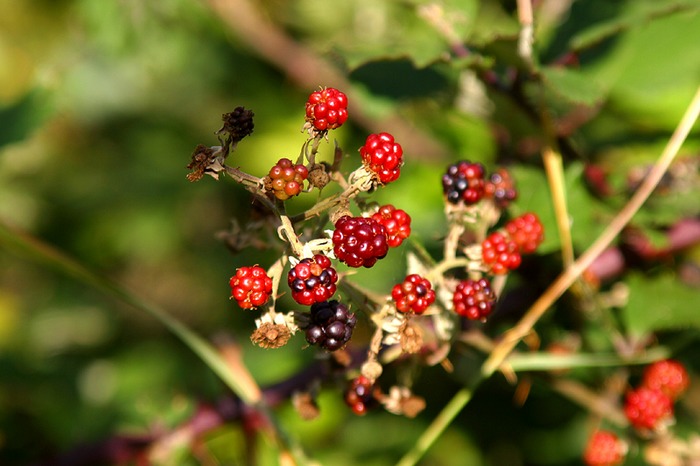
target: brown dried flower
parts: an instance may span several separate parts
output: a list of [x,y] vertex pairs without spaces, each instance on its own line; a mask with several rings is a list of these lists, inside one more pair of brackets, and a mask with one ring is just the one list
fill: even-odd
[[399,329],[399,339],[402,350],[406,353],[413,354],[419,352],[423,345],[423,339],[420,330],[415,326],[410,324],[410,320],[406,320]]
[[292,333],[288,327],[282,324],[279,324],[264,322],[255,330],[251,336],[251,341],[255,344],[263,348],[269,349],[272,348],[278,348],[286,345],[291,337]]

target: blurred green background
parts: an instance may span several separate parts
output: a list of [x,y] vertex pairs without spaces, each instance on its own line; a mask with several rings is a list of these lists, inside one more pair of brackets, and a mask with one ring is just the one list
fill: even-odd
[[[407,163],[398,182],[378,192],[373,200],[406,209],[413,218],[414,235],[438,256],[444,225],[439,177],[447,164],[463,158],[513,167],[521,194],[514,211],[536,210],[549,231],[528,301],[550,280],[557,267],[558,241],[544,175],[540,165],[541,129],[509,96],[477,86],[473,70],[491,69],[503,76],[524,66],[515,53],[518,28],[515,2],[355,0],[333,4],[316,0],[232,1],[230,10],[216,8],[217,1],[0,0],[0,221],[33,234],[167,310],[206,338],[228,333],[240,339],[250,370],[262,386],[282,380],[315,361],[299,335],[284,349],[266,351],[248,344],[255,314],[241,311],[229,299],[228,278],[242,265],[273,263],[277,249],[229,252],[216,234],[228,230],[234,218],[244,225],[252,218],[249,194],[228,179],[189,183],[185,177],[191,151],[198,144],[214,145],[222,114],[240,105],[255,111],[255,132],[240,144],[229,163],[260,177],[281,157],[296,157],[306,137],[301,131],[306,97],[319,86],[347,84],[359,115],[332,135],[347,152],[346,168],[357,165],[354,155],[368,133],[381,131],[383,121],[418,130],[404,145]],[[224,386],[192,352],[152,318],[2,246],[0,250],[0,464],[27,464],[116,433],[137,434],[176,426],[190,416],[199,401],[216,400],[226,392]],[[581,252],[621,206],[621,197],[603,202],[588,191],[581,178],[582,164],[595,161],[608,169],[613,183],[624,184],[628,167],[642,166],[657,157],[700,81],[700,16],[696,1],[539,1],[536,58],[546,64],[577,48],[579,68],[544,67],[545,99],[556,118],[586,107],[594,112],[571,136],[572,151],[564,154],[576,250]],[[439,465],[576,465],[586,436],[587,412],[536,382],[525,406],[512,403],[513,388],[499,378],[487,382],[422,464]],[[428,410],[412,421],[381,412],[357,419],[344,405],[338,388],[322,392],[320,419],[302,422],[289,405],[279,410],[282,427],[299,439],[311,457],[329,465],[391,465],[407,450],[460,385],[460,379],[434,367],[424,369],[415,391],[428,400]],[[225,11],[244,16],[251,5],[270,28],[334,68],[342,82],[317,81],[313,68],[283,69],[264,48],[271,36],[257,36]],[[670,322],[639,321],[636,307],[623,314],[624,325],[638,332],[697,328],[697,313],[673,313],[698,292],[672,279],[659,282],[654,275],[639,274],[634,286],[670,294]],[[233,424],[210,433],[199,452],[184,450],[168,460],[170,464],[246,464],[242,428]],[[639,217],[640,226],[650,233],[680,218],[698,216],[697,184]],[[403,277],[405,247],[373,269],[359,274],[356,280],[382,293]],[[447,22],[474,53],[455,59],[445,38],[422,7],[439,4]],[[681,156],[697,157],[699,131],[694,131]],[[275,464],[274,452],[262,443],[259,464]],[[299,212],[314,201],[307,198],[290,201],[289,211]],[[538,102],[538,93],[526,86],[524,100]],[[330,161],[332,142],[321,147],[322,156]],[[455,354],[457,366],[470,364],[468,356]],[[552,319],[552,333],[569,325]],[[700,253],[691,250],[686,258],[696,264]],[[598,372],[583,376],[592,383],[602,377]],[[697,404],[687,417],[699,414]]]

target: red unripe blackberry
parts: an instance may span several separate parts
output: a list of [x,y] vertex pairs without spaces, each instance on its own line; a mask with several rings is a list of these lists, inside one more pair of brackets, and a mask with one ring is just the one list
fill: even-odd
[[482,243],[482,259],[485,264],[490,267],[490,271],[495,275],[505,274],[512,270],[516,269],[521,263],[521,257],[519,252],[517,243],[510,239],[500,232],[492,232]]
[[388,251],[387,234],[386,229],[381,223],[371,218],[345,216],[336,221],[332,239],[334,246],[334,253],[337,258],[351,267],[359,267],[363,266],[368,268],[374,265],[378,259],[385,257]]
[[270,170],[268,174],[270,181],[269,188],[278,199],[282,200],[286,200],[299,194],[303,187],[303,182],[308,178],[308,169],[302,164],[294,164],[289,158],[281,158]]
[[374,394],[374,387],[370,380],[364,376],[361,375],[351,381],[344,395],[344,399],[347,405],[352,409],[355,414],[360,415],[366,414],[367,410],[372,408],[377,404],[377,400]]
[[520,254],[529,254],[535,252],[538,247],[544,239],[543,227],[537,215],[533,213],[527,213],[511,220],[504,226],[509,236],[518,246]]
[[403,282],[394,286],[392,290],[392,296],[398,311],[406,313],[411,311],[417,314],[423,313],[435,300],[435,293],[430,282],[426,279],[417,274],[411,274],[405,277]]
[[485,168],[479,163],[474,163],[464,160],[449,166],[446,172],[442,177],[443,191],[448,202],[455,204],[462,202],[467,205],[471,205],[476,203],[481,200],[484,194],[484,180]]
[[288,284],[292,291],[292,296],[295,301],[302,305],[310,305],[317,303],[327,301],[335,293],[338,276],[335,270],[331,265],[330,259],[324,255],[320,254],[316,254],[313,258],[304,258],[291,269],[288,275]]
[[375,174],[378,181],[383,184],[386,184],[396,180],[400,174],[400,169],[403,162],[403,151],[401,145],[395,142],[394,137],[390,134],[385,132],[377,134],[370,134],[367,138],[365,144],[359,149],[363,162],[367,169]]
[[453,302],[455,313],[473,320],[484,320],[491,312],[496,301],[496,297],[489,280],[484,277],[478,280],[468,279],[460,282],[457,286],[453,294]]
[[381,223],[386,228],[387,234],[387,242],[390,247],[397,247],[411,234],[411,217],[404,211],[400,209],[396,209],[393,205],[389,204],[380,207],[378,211],[372,215],[373,219]]
[[231,287],[232,298],[235,299],[241,308],[248,309],[258,307],[264,305],[268,300],[272,291],[272,279],[269,277],[264,269],[256,265],[251,267],[244,267],[238,268],[235,275],[231,277],[229,283]]
[[326,88],[311,93],[306,104],[306,121],[312,124],[315,129],[319,131],[323,131],[337,128],[343,124],[348,118],[347,107],[348,103],[346,95],[342,92],[334,88]]
[[311,304],[309,323],[304,326],[305,334],[307,342],[312,345],[317,345],[329,351],[334,351],[340,349],[350,340],[354,328],[356,324],[356,316],[348,310],[347,306],[335,300],[325,302]]
[[607,431],[600,430],[593,433],[589,439],[583,454],[583,461],[586,466],[617,466],[623,463],[627,452],[627,445],[615,433]]
[[624,406],[624,412],[631,425],[636,428],[642,430],[655,430],[662,427],[673,420],[673,404],[671,398],[658,389],[654,389],[642,386],[627,393]]
[[673,360],[663,360],[653,363],[646,367],[643,374],[642,385],[652,389],[658,389],[668,396],[673,400],[678,399],[686,390],[690,383],[688,374],[684,366],[680,362]]
[[492,173],[489,178],[485,183],[484,188],[484,192],[485,196],[492,198],[499,207],[504,208],[517,198],[517,191],[513,180],[509,172],[504,168],[499,168],[496,172]]

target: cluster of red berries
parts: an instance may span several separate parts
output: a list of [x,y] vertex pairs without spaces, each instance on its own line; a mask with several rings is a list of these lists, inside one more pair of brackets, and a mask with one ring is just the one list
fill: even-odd
[[331,260],[326,256],[321,254],[317,254],[310,258],[304,258],[291,269],[288,274],[288,284],[292,291],[292,296],[295,301],[302,305],[309,305],[326,301],[331,298],[336,291],[336,283],[338,279],[337,273],[331,265]]
[[404,240],[410,236],[411,230],[411,217],[403,210],[395,208],[392,204],[388,204],[380,207],[377,212],[373,214],[371,218],[380,223],[385,227],[387,234],[387,242],[390,247],[397,247],[401,245]]
[[238,268],[235,275],[231,277],[229,282],[231,289],[231,297],[235,299],[241,308],[248,309],[259,307],[265,304],[268,300],[272,291],[272,279],[269,277],[264,269],[256,265],[256,266]]
[[374,394],[374,384],[366,377],[361,375],[350,381],[349,386],[345,392],[344,399],[347,405],[352,409],[355,414],[360,415],[366,414],[367,410],[377,404],[377,400]]
[[383,132],[378,134],[370,134],[367,138],[365,143],[359,150],[363,163],[368,170],[374,174],[378,182],[382,184],[387,184],[398,179],[403,161],[403,151],[401,145],[396,142],[391,134]]
[[346,214],[336,221],[332,238],[335,256],[350,267],[372,267],[380,259],[386,256],[388,251],[387,232],[383,224],[369,217],[352,217]]
[[653,431],[658,430],[673,422],[674,412],[673,403],[687,390],[689,383],[689,377],[685,368],[680,362],[673,360],[663,360],[650,365],[645,369],[640,386],[628,392],[625,398],[624,412],[631,425],[636,428],[643,431]]
[[304,327],[306,340],[309,344],[318,346],[329,351],[334,351],[340,349],[350,340],[354,328],[356,324],[356,316],[343,304],[335,300],[312,304],[309,317],[309,322]]
[[463,160],[456,163],[449,165],[442,178],[443,192],[447,201],[452,204],[459,204],[472,205],[477,203],[485,197],[493,199],[496,204],[502,208],[506,207],[509,203],[517,198],[517,193],[511,176],[505,168],[500,168],[486,179],[486,170],[482,164]]
[[528,213],[511,220],[505,225],[504,230],[491,233],[482,243],[482,260],[490,269],[491,273],[498,275],[507,273],[519,267],[522,259],[521,255],[534,253],[544,239],[543,227],[538,217],[533,213]]
[[[655,362],[645,368],[640,385],[626,394],[624,402],[624,412],[632,427],[644,433],[651,432],[656,432],[663,429],[673,422],[674,413],[673,404],[687,389],[690,382],[688,374],[684,366],[678,361],[669,359]],[[614,433],[606,430],[599,430],[591,434],[583,454],[583,461],[588,466],[616,466],[623,463],[628,449],[627,444]]]
[[412,312],[416,314],[422,314],[435,300],[435,292],[432,288],[431,282],[417,274],[411,274],[406,276],[403,282],[394,286],[391,294],[396,306],[397,310],[404,313]]
[[496,296],[491,286],[490,281],[486,278],[482,278],[477,280],[467,279],[460,282],[457,286],[453,294],[453,303],[454,309],[457,314],[472,320],[485,320],[491,312],[496,300]]
[[348,102],[346,95],[342,92],[334,88],[330,87],[317,91],[311,93],[306,104],[306,121],[312,125],[317,131],[324,131],[338,128],[347,120],[348,116],[347,108]]
[[583,462],[588,466],[617,466],[623,463],[628,449],[627,444],[618,437],[615,433],[604,430],[598,430],[593,433],[589,439],[583,454]]
[[286,200],[299,194],[303,188],[303,183],[307,178],[309,173],[307,168],[302,164],[294,164],[289,158],[281,158],[270,170],[268,174],[269,180],[266,180],[266,186],[274,195],[277,199]]

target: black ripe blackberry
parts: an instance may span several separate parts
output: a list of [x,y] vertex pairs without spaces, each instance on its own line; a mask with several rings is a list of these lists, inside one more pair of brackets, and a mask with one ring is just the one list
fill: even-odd
[[317,345],[329,351],[334,351],[339,349],[345,345],[350,339],[356,323],[356,316],[348,310],[347,306],[335,300],[311,304],[309,322],[305,328],[305,332],[307,342],[312,345]]
[[460,162],[450,165],[442,178],[443,190],[446,197],[447,201],[453,204],[457,204],[461,202],[467,205],[471,205],[477,203],[484,195],[485,179],[484,181],[485,169],[480,163],[474,163],[467,161],[460,161]]

